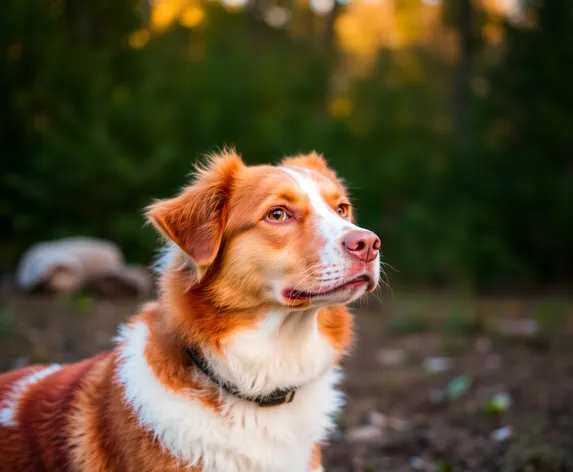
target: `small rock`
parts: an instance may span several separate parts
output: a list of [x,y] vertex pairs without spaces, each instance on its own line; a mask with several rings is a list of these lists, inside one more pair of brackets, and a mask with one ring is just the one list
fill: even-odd
[[405,420],[401,418],[397,417],[389,417],[387,421],[387,423],[388,427],[396,431],[402,432],[408,429],[408,422]]
[[431,390],[428,394],[428,401],[433,405],[440,405],[444,403],[446,399],[446,395],[444,391],[437,389],[433,389],[435,390]]
[[410,467],[415,470],[424,470],[425,462],[419,457],[412,457],[409,462]]
[[451,366],[451,359],[443,357],[433,357],[426,360],[424,364],[426,372],[433,373],[443,372],[448,370]]
[[19,262],[16,274],[16,283],[23,290],[30,291],[42,285],[50,291],[56,293],[65,293],[74,292],[81,288],[89,279],[121,270],[124,265],[123,255],[118,246],[111,242],[99,239],[78,236],[56,240],[40,242],[32,246],[24,253]]
[[508,336],[531,336],[535,335],[538,331],[538,325],[535,319],[505,319],[501,321],[499,328],[501,333]]
[[420,457],[416,456],[417,457],[412,457],[409,461],[409,465],[411,470],[418,471],[432,471],[436,470],[435,465],[424,459]]
[[373,425],[362,425],[349,429],[346,433],[346,437],[350,442],[365,443],[370,443],[377,442],[381,440],[383,435],[381,428]]
[[403,363],[405,359],[406,355],[405,351],[401,349],[383,349],[378,352],[376,357],[378,362],[382,365],[387,367],[391,367],[399,365]]
[[388,423],[388,419],[387,416],[377,411],[370,411],[368,414],[368,423],[382,429],[387,427]]
[[507,440],[512,436],[513,430],[511,426],[505,426],[493,431],[490,435],[490,439],[491,439],[497,442],[503,442]]

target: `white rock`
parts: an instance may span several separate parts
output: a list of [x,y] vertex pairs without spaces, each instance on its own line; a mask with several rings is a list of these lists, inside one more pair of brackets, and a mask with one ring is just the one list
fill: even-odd
[[417,456],[416,457],[412,457],[409,461],[410,468],[414,470],[419,471],[428,470],[429,466],[429,465],[426,461],[421,458]]
[[433,373],[443,372],[449,370],[451,366],[451,359],[444,357],[434,357],[426,359],[424,364],[426,372]]
[[490,438],[495,441],[498,442],[503,442],[507,440],[512,436],[513,432],[513,430],[511,426],[504,426],[494,431],[490,434]]
[[388,425],[388,420],[387,416],[377,411],[370,411],[368,414],[368,420],[369,424],[373,425],[379,428],[386,428]]
[[538,329],[538,325],[535,319],[503,319],[500,324],[500,331],[504,334],[510,336],[531,336],[537,333]]
[[121,271],[124,266],[122,253],[116,245],[107,241],[84,237],[73,237],[58,240],[39,243],[31,247],[21,258],[17,269],[16,278],[17,285],[24,290],[31,290],[43,283],[47,284],[50,289],[57,292],[68,292],[78,290],[87,279]]
[[376,357],[378,362],[382,365],[388,367],[396,366],[403,363],[405,359],[406,355],[404,350],[400,349],[383,349],[378,352]]
[[347,440],[351,442],[364,443],[369,443],[376,442],[382,439],[383,435],[381,428],[373,425],[362,425],[350,429],[346,432],[346,436]]
[[397,417],[389,417],[387,421],[388,427],[396,431],[402,432],[408,429],[408,422],[405,420],[401,418]]

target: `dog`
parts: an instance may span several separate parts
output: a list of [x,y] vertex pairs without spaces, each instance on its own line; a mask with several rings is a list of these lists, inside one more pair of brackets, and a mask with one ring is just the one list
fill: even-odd
[[0,375],[0,469],[4,471],[75,471],[322,472],[321,450],[344,399],[336,387],[341,378],[339,363],[352,344],[353,319],[345,305],[373,291],[379,282],[380,240],[375,234],[354,225],[351,205],[342,182],[318,153],[288,157],[277,166],[247,166],[234,151],[227,150],[211,157],[206,165],[198,168],[190,185],[173,198],[155,202],[147,209],[146,216],[168,243],[158,267],[158,299],[144,306],[120,331],[114,350],[71,365],[32,366]]

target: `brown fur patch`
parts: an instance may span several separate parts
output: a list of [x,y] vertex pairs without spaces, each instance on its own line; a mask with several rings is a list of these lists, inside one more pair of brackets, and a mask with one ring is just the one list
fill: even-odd
[[317,469],[322,465],[322,450],[319,444],[316,444],[314,447],[311,460],[310,467],[310,472],[312,472]]
[[[97,358],[93,358],[78,363],[69,365],[50,375],[28,386],[19,399],[15,427],[0,427],[0,441],[2,445],[2,464],[11,466],[8,470],[29,471],[55,470],[62,471],[70,470],[67,451],[67,437],[64,426],[66,419],[71,407],[73,395],[78,386]],[[4,384],[4,377],[8,376],[7,380],[15,377],[9,373],[0,377],[0,383]],[[28,373],[32,373],[36,369],[25,369]]]
[[157,202],[150,206],[147,213],[148,217],[157,228],[167,237],[172,240],[189,255],[196,265],[201,268],[209,266],[214,260],[218,252],[226,222],[227,208],[227,203],[233,183],[234,177],[244,165],[239,157],[233,152],[227,152],[218,156],[213,157],[207,167],[198,170],[195,183],[184,189],[178,197]]
[[351,344],[353,335],[353,323],[352,316],[345,306],[341,305],[329,307],[321,309],[318,315],[318,329],[330,342],[336,351],[341,354],[345,353]]

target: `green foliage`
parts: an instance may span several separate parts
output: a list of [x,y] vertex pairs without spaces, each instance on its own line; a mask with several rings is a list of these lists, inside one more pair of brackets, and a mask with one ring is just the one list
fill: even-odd
[[449,462],[445,461],[441,460],[436,467],[435,472],[451,472],[454,470],[452,465]]
[[502,392],[495,395],[491,398],[487,400],[485,404],[484,409],[487,414],[494,415],[499,415],[505,412],[510,408],[512,404],[512,400],[510,396],[506,393]]
[[540,335],[552,338],[557,335],[562,333],[565,323],[565,309],[556,302],[545,301],[539,304],[536,308],[533,317],[539,327]]
[[[1,133],[0,218],[0,264],[13,264],[24,249],[35,241],[79,233],[117,240],[132,261],[149,262],[157,237],[145,225],[140,211],[154,198],[169,196],[185,182],[192,163],[202,155],[227,144],[236,146],[248,163],[275,161],[288,154],[317,148],[349,183],[361,223],[381,233],[386,261],[400,271],[393,279],[415,283],[454,283],[468,287],[510,287],[561,281],[573,275],[573,237],[571,169],[573,102],[567,69],[573,64],[573,5],[567,0],[535,2],[539,26],[528,29],[507,24],[504,49],[489,52],[479,41],[478,70],[488,84],[489,94],[470,99],[471,132],[461,140],[454,139],[449,99],[453,65],[428,48],[419,46],[381,52],[371,73],[359,79],[346,71],[336,50],[332,54],[310,37],[292,38],[288,32],[257,24],[255,36],[248,12],[228,12],[213,2],[205,3],[208,22],[193,30],[178,26],[156,35],[141,49],[130,49],[127,38],[144,23],[136,0],[65,1],[11,0],[0,6],[0,36],[7,52],[0,66]],[[337,81],[347,84],[342,97],[350,103],[349,114],[330,115],[329,104]],[[454,10],[445,13],[447,23],[456,26]]]
[[506,25],[505,53],[490,66],[487,75],[491,92],[475,104],[475,124],[477,132],[474,149],[466,151],[466,158],[460,160],[458,181],[471,190],[466,201],[480,204],[476,211],[471,212],[474,221],[469,227],[489,238],[486,245],[473,253],[481,257],[481,263],[474,263],[477,278],[483,278],[494,270],[521,283],[555,282],[570,279],[573,260],[573,247],[569,243],[573,230],[570,217],[573,206],[572,164],[573,136],[570,132],[573,122],[573,95],[569,85],[568,73],[573,63],[573,4],[567,0],[525,2],[531,16],[537,19],[537,26],[528,28]]
[[471,375],[467,374],[463,374],[451,380],[448,384],[446,388],[446,395],[449,400],[452,401],[457,399],[463,395],[468,392],[471,387],[472,383],[472,379]]
[[13,311],[6,307],[0,309],[0,338],[4,337],[10,334],[12,330],[14,321],[14,316]]

